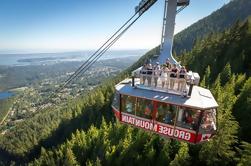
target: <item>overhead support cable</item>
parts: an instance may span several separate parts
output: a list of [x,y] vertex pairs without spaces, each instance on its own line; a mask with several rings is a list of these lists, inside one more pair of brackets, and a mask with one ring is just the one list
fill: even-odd
[[[96,51],[74,72],[64,83],[64,84],[57,89],[56,92],[58,92],[64,88],[73,80],[80,75],[82,71],[86,72],[86,69],[88,69],[105,53],[121,36],[138,20],[144,12],[145,12],[157,1],[155,0],[149,0],[149,1],[139,8],[138,11],[136,11],[134,15],[129,18],[129,20],[124,23],[108,40]],[[139,15],[133,21],[133,19],[138,13]],[[129,23],[130,23],[126,28],[124,27]],[[121,33],[120,31],[124,28],[125,28]],[[140,12],[142,13],[139,13]]]
[[[81,69],[87,64],[88,64],[91,59],[101,50],[102,50],[103,47],[113,38],[128,24],[137,14],[136,12],[134,15],[130,17],[130,19],[123,24],[108,40],[97,50],[79,67],[64,83],[62,87],[62,88],[66,86],[72,79],[73,76],[74,78],[74,75],[78,75],[79,74]],[[57,92],[59,90],[58,88]]]
[[[125,29],[108,45],[97,55],[95,57],[91,62],[92,63],[87,64],[89,65],[79,71],[82,73],[82,74],[86,72],[95,62],[101,58],[104,53],[106,53],[106,52],[115,42],[119,40],[122,35],[138,20],[141,16],[141,15],[137,17],[133,22],[129,24],[127,28]],[[72,79],[74,79],[79,76],[76,76]]]
[[[84,74],[100,57],[117,41],[133,24],[140,18],[142,14],[148,10],[156,1],[157,0],[149,0],[149,1],[139,8],[139,10],[134,13],[115,33],[98,49],[76,70],[68,79],[53,92],[49,95],[49,97],[44,100],[43,103],[49,102],[50,100],[51,99],[55,97],[56,95],[76,78],[81,74]],[[41,109],[43,109],[43,107],[39,107],[37,111]],[[137,14],[139,14],[138,17],[135,18]],[[130,23],[127,27],[125,26],[129,23]],[[143,12],[141,13],[139,13],[139,11]],[[135,19],[133,21],[133,17]],[[119,31],[124,30],[121,32]]]

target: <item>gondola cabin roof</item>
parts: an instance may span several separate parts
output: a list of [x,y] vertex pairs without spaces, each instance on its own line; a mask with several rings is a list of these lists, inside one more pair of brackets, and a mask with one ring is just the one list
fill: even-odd
[[174,94],[166,92],[162,92],[153,90],[148,90],[135,87],[134,88],[131,84],[130,79],[127,79],[116,85],[116,90],[121,94],[137,97],[141,98],[145,98],[151,100],[177,105],[191,108],[204,110],[218,107],[218,105],[213,96],[209,90],[198,86],[194,86],[190,97],[185,97],[181,95]]

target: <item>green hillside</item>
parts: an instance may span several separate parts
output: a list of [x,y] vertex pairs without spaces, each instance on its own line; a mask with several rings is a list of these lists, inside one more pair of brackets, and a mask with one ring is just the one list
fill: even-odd
[[[119,124],[115,120],[110,107],[113,97],[114,89],[114,85],[129,75],[131,71],[142,65],[144,61],[157,53],[159,49],[158,47],[150,51],[131,67],[116,77],[106,81],[101,85],[87,94],[84,94],[77,99],[40,112],[36,114],[28,120],[20,123],[14,128],[4,135],[0,137],[0,165],[20,164],[41,165],[144,165],[246,165],[250,165],[251,157],[251,138],[250,134],[251,126],[248,122],[250,115],[251,88],[250,67],[251,61],[250,57],[251,49],[250,50],[251,26],[250,22],[246,21],[237,23],[230,28],[220,33],[214,33],[203,39],[198,39],[192,50],[182,54],[180,58],[189,68],[200,72],[202,79],[201,85],[210,88],[217,100],[220,106],[218,112],[218,127],[217,136],[209,142],[199,145],[190,145],[172,140],[164,139],[154,134],[149,133]],[[237,3],[236,0],[230,3]],[[237,1],[243,3],[244,0]],[[242,5],[244,11],[245,5]],[[183,35],[184,39],[187,35]]]
[[232,0],[230,3],[224,6],[220,9],[214,12],[210,15],[206,17],[195,23],[176,35],[175,37],[173,49],[178,54],[185,50],[190,51],[192,48],[195,41],[207,36],[212,33],[218,32],[222,32],[224,29],[229,28],[236,22],[239,21],[244,21],[250,14],[251,16],[251,1],[249,0]]
[[9,99],[5,99],[7,100],[0,100],[0,125],[1,123],[5,117],[9,110],[13,102],[13,100]]
[[224,68],[228,64],[230,65],[233,73],[246,73],[249,77],[251,74],[251,49],[250,45],[251,41],[251,27],[250,29],[251,18],[243,23],[237,23],[231,28],[226,30],[221,33],[212,34],[206,38],[197,42],[191,52],[183,53],[179,58],[179,60],[190,69],[194,70],[199,72],[202,77],[204,72],[209,65],[211,69],[211,74],[210,76],[212,81],[215,80],[218,75]]
[[[243,120],[247,122],[249,119],[243,115],[245,110],[245,115],[250,115],[250,101],[246,102],[245,98],[250,95],[251,79],[246,71],[237,70],[233,71],[230,63],[231,57],[227,54],[220,54],[225,48],[225,43],[213,41],[220,49],[216,50],[219,54],[214,55],[222,58],[213,58],[215,64],[222,63],[222,59],[228,59],[225,66],[214,65],[213,67],[200,67],[200,64],[194,59],[201,58],[201,54],[206,52],[212,52],[216,49],[207,45],[198,45],[192,49],[192,51],[188,53],[191,67],[206,71],[203,78],[202,85],[210,88],[219,103],[218,116],[218,127],[217,136],[210,141],[200,145],[190,145],[172,140],[162,138],[154,134],[144,132],[143,130],[136,129],[116,123],[103,120],[100,127],[93,125],[87,130],[77,130],[67,141],[55,148],[48,150],[42,148],[40,157],[31,163],[31,165],[125,165],[222,165],[250,165],[251,144],[243,141],[251,142],[251,137],[249,136],[248,129],[250,132],[250,124],[242,122],[238,123],[233,115],[234,111]],[[250,30],[251,26],[249,22],[236,25],[221,34],[214,34],[220,36],[219,41],[225,40],[226,42],[231,38],[231,43],[237,43],[240,39],[251,38]],[[233,53],[240,53],[247,49],[249,49],[244,41],[242,46],[232,48]],[[248,65],[251,61],[240,56],[238,62],[241,65],[247,63]],[[217,74],[216,79],[211,79],[213,74],[210,69],[221,71]],[[212,42],[212,38],[206,38],[202,43],[208,43]],[[244,103],[248,105],[234,108],[236,105]],[[201,63],[211,63],[207,60],[201,59]],[[243,130],[247,131],[244,133],[240,132]]]

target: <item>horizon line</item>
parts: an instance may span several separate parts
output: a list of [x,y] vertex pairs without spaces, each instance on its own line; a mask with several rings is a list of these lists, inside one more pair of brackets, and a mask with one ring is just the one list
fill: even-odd
[[[5,49],[7,50],[1,50],[0,48],[0,55],[24,54],[49,54],[66,53],[70,53],[85,52],[89,51],[89,52],[98,50],[96,49],[75,49],[71,50],[53,49],[39,50],[33,49],[27,50],[29,49],[23,49],[11,50]],[[113,51],[146,51],[151,49],[153,48],[147,49],[149,48],[137,48],[139,49],[133,48],[123,48],[119,49],[111,49],[106,52]]]

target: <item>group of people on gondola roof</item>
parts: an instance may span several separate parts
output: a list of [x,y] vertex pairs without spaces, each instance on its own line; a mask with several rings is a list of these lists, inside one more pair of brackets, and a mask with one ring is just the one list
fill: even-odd
[[[174,89],[174,88],[180,91],[184,90],[185,88],[187,72],[185,66],[181,66],[181,67],[171,63],[170,60],[171,59],[167,59],[165,63],[160,65],[158,61],[154,64],[153,64],[150,62],[145,62],[140,72],[141,76],[141,84],[146,85],[146,79],[147,81],[147,85],[149,86],[153,86],[157,87],[158,86],[158,82],[161,82],[161,88]],[[177,86],[174,85],[177,83]],[[151,84],[154,83],[154,85]]]

